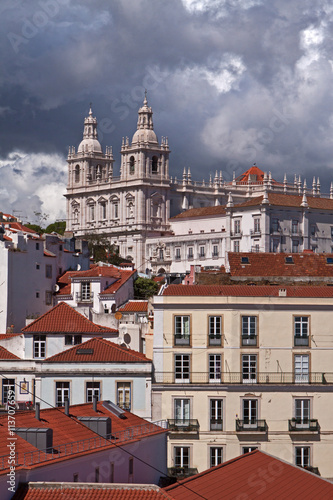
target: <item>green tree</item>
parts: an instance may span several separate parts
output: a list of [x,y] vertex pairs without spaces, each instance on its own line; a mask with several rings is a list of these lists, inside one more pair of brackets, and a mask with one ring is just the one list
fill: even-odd
[[119,255],[118,248],[114,245],[112,245],[108,238],[103,235],[95,233],[86,233],[83,237],[83,239],[87,240],[90,254],[94,262],[107,262],[116,265],[118,265],[123,262],[129,262]]
[[154,280],[146,278],[140,277],[138,277],[134,282],[134,298],[137,299],[147,299],[152,296],[157,294],[157,293],[159,289],[159,284],[154,281]]
[[41,234],[45,232],[45,230],[40,226],[36,224],[33,224],[27,223],[23,225],[39,234]]
[[55,222],[50,224],[46,227],[45,232],[46,233],[51,234],[49,233],[55,232],[61,235],[63,235],[65,231],[66,227],[66,222],[64,221],[57,221]]

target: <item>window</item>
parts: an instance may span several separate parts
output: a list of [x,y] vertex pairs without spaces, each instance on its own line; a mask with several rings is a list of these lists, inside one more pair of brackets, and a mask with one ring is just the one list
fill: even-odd
[[36,298],[39,298],[40,296],[39,292],[36,292]]
[[297,240],[292,240],[292,253],[298,253],[299,251],[299,241]]
[[73,482],[78,482],[79,475],[77,474],[79,473],[75,473],[74,475],[73,473]]
[[215,431],[222,431],[223,429],[223,400],[221,399],[211,399],[210,402],[210,430]]
[[279,240],[275,239],[273,239],[272,242],[271,246],[272,252],[277,253],[279,250]]
[[295,379],[295,383],[308,383],[309,381],[309,356],[307,355],[295,355],[294,358],[294,367]]
[[241,220],[237,219],[235,220],[234,221],[234,233],[236,234],[240,234],[240,221]]
[[238,253],[240,250],[240,243],[237,239],[235,242],[234,240],[233,247],[233,251]]
[[221,447],[211,447],[210,450],[210,467],[213,467],[218,465],[222,463],[223,459],[223,448]]
[[82,282],[81,285],[81,300],[84,301],[89,301],[91,298],[90,286],[90,282]]
[[82,335],[74,335],[74,345],[77,345],[82,343]]
[[190,345],[190,317],[188,316],[175,316],[175,321],[174,326],[175,330],[175,345]]
[[205,256],[205,248],[204,246],[200,246],[199,249],[199,256],[200,258],[204,258]]
[[65,345],[77,345],[82,343],[82,335],[65,335]]
[[222,320],[221,316],[210,316],[209,319],[209,345],[221,345],[222,324]]
[[176,355],[175,356],[175,382],[178,383],[188,383],[190,380],[190,355],[178,354]]
[[297,429],[301,429],[303,428],[307,429],[309,428],[310,420],[310,399],[295,399],[295,425]]
[[242,454],[249,453],[253,451],[258,449],[258,447],[254,446],[244,446],[246,447],[242,447]]
[[158,171],[158,160],[157,156],[153,156],[152,159],[152,173],[157,173]]
[[190,399],[175,399],[174,402],[174,417],[176,425],[187,425],[189,424],[190,414]]
[[164,260],[164,251],[163,249],[159,249],[159,260]]
[[254,233],[260,233],[260,219],[258,218],[254,218]]
[[193,259],[193,247],[188,247],[188,259]]
[[95,208],[94,204],[90,204],[92,205],[89,205],[89,211],[90,217],[90,221],[94,221],[95,219]]
[[99,481],[99,467],[95,468],[95,483],[98,483]]
[[221,381],[221,355],[219,354],[210,354],[209,357],[209,382],[216,382],[220,383]]
[[45,291],[45,304],[47,305],[51,305],[52,303],[52,291]]
[[180,260],[181,258],[181,250],[178,246],[175,250],[175,260]]
[[258,421],[257,423],[258,417],[258,400],[256,399],[244,399],[243,402],[243,423],[244,427],[256,427],[257,429]]
[[75,167],[75,181],[76,183],[80,181],[80,167],[81,166],[77,165]]
[[310,232],[311,236],[315,236],[316,232],[316,227],[315,225],[311,225]]
[[296,446],[295,449],[295,463],[297,466],[304,467],[309,467],[310,465],[310,447],[308,446]]
[[119,214],[118,211],[119,213],[118,207],[119,207],[118,203],[114,203],[113,208],[114,219],[118,219],[119,215]]
[[121,408],[127,411],[131,411],[131,382],[117,382],[117,405]]
[[247,354],[246,355],[242,355],[242,377],[243,383],[256,383],[257,375],[257,355],[253,355]]
[[52,266],[48,264],[45,267],[45,274],[46,278],[52,278]]
[[36,250],[39,250],[40,246],[38,242],[36,244]]
[[70,398],[70,383],[68,382],[56,382],[56,405],[57,407],[64,406],[66,398],[68,401]]
[[39,270],[40,268],[40,264],[36,263],[36,270]]
[[129,459],[129,475],[132,476],[134,471],[134,461],[132,457],[130,458]]
[[279,230],[279,222],[278,218],[272,218],[272,232],[278,232]]
[[[6,404],[8,403],[8,399],[12,400],[13,398],[12,396],[14,395],[14,400],[15,398],[15,379],[3,379],[2,382],[2,404]],[[10,394],[9,391],[13,391]],[[9,397],[8,395],[9,392]]]
[[305,316],[295,316],[294,319],[294,345],[297,346],[309,346],[309,317]]
[[297,234],[299,229],[299,221],[295,219],[293,219],[292,222],[292,234]]
[[257,317],[255,316],[242,316],[242,345],[245,346],[257,346]]
[[190,447],[176,446],[174,449],[174,466],[178,468],[183,468],[187,469],[189,468],[190,460]]
[[46,350],[46,336],[44,335],[34,335],[33,340],[34,358],[45,358]]
[[99,401],[101,399],[100,394],[100,382],[86,382],[86,402],[88,403],[93,401],[93,397],[96,396]]
[[100,206],[101,214],[101,219],[106,219],[106,202],[101,202]]
[[213,249],[212,256],[214,257],[218,257],[219,254],[218,249],[218,245],[213,245]]
[[130,174],[134,174],[135,170],[135,160],[134,156],[131,156],[130,159]]

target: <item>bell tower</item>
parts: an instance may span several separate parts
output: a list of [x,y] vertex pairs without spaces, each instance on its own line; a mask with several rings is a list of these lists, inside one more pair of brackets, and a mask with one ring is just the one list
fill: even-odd
[[142,107],[138,110],[138,116],[137,129],[133,136],[131,144],[128,137],[122,139],[121,156],[121,170],[120,175],[122,181],[142,180],[146,179],[160,181],[169,181],[169,152],[168,139],[163,137],[160,144],[153,129],[152,108],[148,106],[147,95],[146,91]]

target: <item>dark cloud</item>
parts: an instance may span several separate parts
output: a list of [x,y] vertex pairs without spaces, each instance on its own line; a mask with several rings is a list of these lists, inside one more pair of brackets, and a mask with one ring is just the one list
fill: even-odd
[[153,106],[155,129],[158,135],[168,135],[171,149],[171,175],[180,177],[184,166],[191,167],[193,178],[201,178],[222,169],[226,178],[249,167],[253,161],[280,180],[286,170],[290,178],[295,173],[308,177],[308,186],[314,174],[321,176],[322,188],[328,192],[332,168],[332,141],[333,115],[332,84],[333,14],[329,1],[320,0],[299,2],[295,0],[171,0],[159,3],[154,0],[79,1],[61,0],[2,0],[0,8],[0,61],[2,72],[0,79],[0,155],[5,159],[14,152],[21,151],[29,155],[61,155],[65,170],[56,176],[52,171],[52,161],[42,173],[32,168],[31,175],[42,175],[49,181],[65,188],[66,153],[69,145],[77,146],[81,139],[83,121],[92,100],[103,146],[112,144],[119,169],[119,153],[122,135],[131,137],[136,127],[137,111],[142,101],[144,89],[148,89],[149,104]]

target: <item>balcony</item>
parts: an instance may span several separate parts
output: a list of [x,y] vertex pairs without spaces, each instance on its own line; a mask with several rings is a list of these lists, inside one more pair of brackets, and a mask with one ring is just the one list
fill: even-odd
[[167,420],[168,424],[168,429],[171,433],[182,434],[198,434],[200,428],[199,423],[197,419],[169,419]]
[[213,431],[222,431],[223,429],[223,420],[221,419],[211,419],[210,422],[210,430]]
[[320,427],[317,419],[309,419],[293,418],[288,421],[289,425],[289,432],[304,433],[319,433]]
[[244,420],[236,419],[236,432],[242,432],[249,433],[256,432],[266,433],[268,429],[267,425],[266,420],[262,419],[259,420],[255,419],[248,419]]
[[76,295],[76,302],[84,302],[88,303],[93,301],[93,296],[94,296],[93,292],[87,293],[81,293],[77,292]]
[[234,231],[230,231],[230,237],[233,238],[238,238],[242,237],[243,232],[241,230],[238,230]]
[[175,334],[174,337],[174,341],[175,345],[188,346],[190,346],[190,337],[189,335],[179,334]]
[[251,335],[242,335],[242,346],[257,346],[257,335],[253,334]]
[[217,345],[221,345],[221,338],[222,338],[221,334],[209,334],[209,344],[210,346],[214,345],[215,346]]
[[309,346],[309,336],[303,335],[295,335],[294,338],[294,346]]
[[[314,372],[304,375],[300,375],[290,372],[256,372],[254,379],[250,380],[245,378],[242,372],[221,372],[221,384],[238,384],[247,385],[251,384],[260,385],[295,385],[293,384],[333,385],[333,372]],[[186,372],[186,384],[211,384],[210,376],[210,372]],[[172,384],[181,382],[180,377],[175,378],[175,372],[155,372],[154,377],[154,383],[159,384]]]
[[219,253],[213,252],[212,255],[212,259],[218,259],[219,255]]
[[251,237],[260,237],[261,235],[261,229],[250,229],[250,233]]
[[198,474],[198,469],[196,468],[183,467],[177,466],[179,467],[174,467],[168,468],[168,476],[174,478],[181,479],[189,477]]

